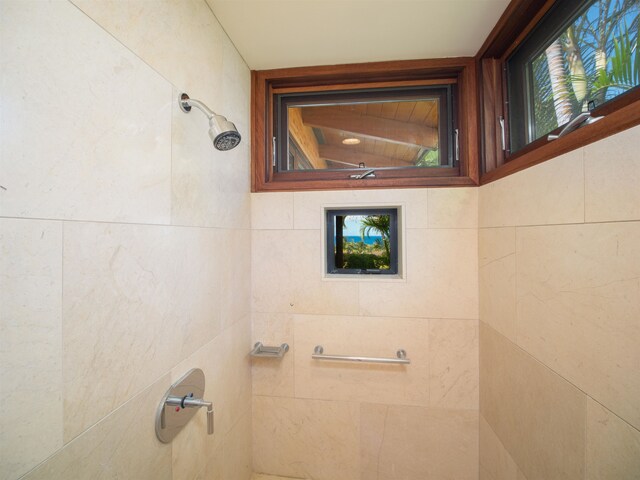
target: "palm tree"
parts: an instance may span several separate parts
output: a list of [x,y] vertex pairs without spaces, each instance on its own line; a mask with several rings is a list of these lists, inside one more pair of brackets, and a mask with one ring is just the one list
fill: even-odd
[[564,63],[563,50],[560,38],[557,38],[545,51],[550,81],[553,94],[554,105],[557,122],[557,125],[563,125],[571,120],[572,114],[572,106],[570,100],[570,96],[567,79],[567,75]]
[[361,222],[361,235],[364,242],[364,237],[369,236],[372,230],[379,232],[382,238],[382,242],[385,253],[386,260],[390,259],[390,215],[368,215]]
[[569,121],[571,116],[586,109],[591,100],[597,105],[623,92],[640,84],[640,54],[637,47],[640,18],[640,2],[636,0],[600,0],[589,6],[581,16],[540,55],[531,62],[534,89],[532,98],[534,110],[536,138]]

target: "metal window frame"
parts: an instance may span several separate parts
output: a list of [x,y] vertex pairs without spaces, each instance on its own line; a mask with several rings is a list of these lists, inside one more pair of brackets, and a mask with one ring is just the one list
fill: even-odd
[[[361,208],[354,207],[352,208],[327,208],[325,211],[325,227],[326,247],[325,251],[326,259],[325,266],[327,275],[397,275],[399,272],[399,244],[398,223],[399,207]],[[348,215],[390,215],[390,266],[389,270],[351,269],[337,268],[335,264],[335,244],[333,235],[335,228],[337,216],[345,216]]]
[[532,78],[530,63],[536,57],[565,30],[587,9],[598,0],[592,0],[588,2],[581,0],[565,0],[555,3],[505,62],[507,81],[507,102],[510,136],[510,152],[515,153],[536,140],[534,132],[535,121],[533,117]]
[[[413,100],[417,101],[433,98],[438,98],[438,125],[440,156],[440,168],[453,168],[459,166],[459,158],[455,157],[454,135],[458,125],[455,107],[457,99],[457,93],[455,85],[444,83],[440,85],[354,89],[320,92],[305,92],[287,93],[274,95],[274,153],[276,157],[273,162],[274,172],[280,175],[286,175],[295,171],[287,168],[286,160],[289,154],[288,107],[316,105],[331,105],[361,103],[392,102]],[[378,167],[375,171],[397,171],[434,168],[432,167]],[[359,173],[359,168],[331,169],[327,168],[315,172],[345,172],[345,177],[352,173]]]

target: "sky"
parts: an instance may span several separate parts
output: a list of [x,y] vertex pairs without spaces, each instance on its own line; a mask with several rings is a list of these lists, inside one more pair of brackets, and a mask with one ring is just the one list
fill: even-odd
[[[343,230],[343,234],[346,236],[361,236],[361,220],[366,216],[347,216]],[[380,233],[372,231],[369,236],[375,237],[380,235],[378,234]]]

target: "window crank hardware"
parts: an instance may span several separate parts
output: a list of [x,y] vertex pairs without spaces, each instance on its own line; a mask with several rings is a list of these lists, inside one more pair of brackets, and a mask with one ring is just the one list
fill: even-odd
[[354,179],[359,179],[357,180],[368,178],[374,178],[376,177],[374,168],[361,174],[354,174],[349,176],[349,178]]
[[549,134],[547,138],[549,142],[550,141],[558,139],[575,130],[583,125],[588,125],[596,122],[604,118],[603,116],[597,117],[592,117],[590,112],[582,112],[565,125],[559,134]]

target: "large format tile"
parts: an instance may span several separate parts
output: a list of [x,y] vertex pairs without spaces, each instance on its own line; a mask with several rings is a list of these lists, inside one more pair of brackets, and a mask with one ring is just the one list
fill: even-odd
[[534,356],[634,426],[640,427],[640,376],[637,369],[640,364],[640,255],[640,222],[575,225],[518,229],[517,238],[518,276],[518,312],[517,335],[518,344]]
[[479,295],[480,319],[514,342],[516,337],[516,256],[515,227],[505,227],[503,228],[488,228],[479,230]]
[[640,142],[640,127],[635,127],[594,143],[585,147],[585,168],[586,222],[593,222],[635,220],[640,220],[640,152],[637,147]]
[[481,414],[479,429],[479,456],[480,480],[518,480],[518,467],[500,440],[495,434]]
[[[367,401],[373,399],[380,403],[396,403],[408,405],[427,405],[429,381],[427,334],[427,321],[422,319],[383,318],[369,317],[341,317],[310,315],[295,315],[294,319],[295,339],[295,397],[336,400]],[[316,345],[322,345],[326,354],[336,354],[395,358],[397,349],[404,349],[411,360],[409,365],[366,364],[315,360],[310,358]]]
[[171,85],[68,2],[38,2],[3,1],[0,32],[3,105],[3,120],[0,136],[0,168],[4,175],[0,215],[10,216],[152,223],[168,223],[170,215],[171,175]]
[[294,192],[294,229],[320,229],[324,223],[323,212],[324,208],[345,208],[365,206],[377,207],[392,206],[400,206],[404,211],[405,228],[428,228],[427,205],[428,196],[427,189],[379,189],[377,190],[339,190],[304,192]]
[[[279,476],[269,475],[254,473],[251,478],[251,480],[292,480],[293,477],[283,477]],[[297,479],[300,480],[304,480],[302,479]]]
[[196,0],[184,0],[177,2],[166,0],[159,0],[152,2],[123,2],[116,0],[71,0],[74,4],[101,26],[172,83],[187,92],[192,96],[207,102],[212,109],[219,107],[225,94],[222,90],[223,44],[224,31],[206,4]]
[[475,186],[468,188],[431,188],[427,189],[428,197],[428,228],[478,228],[478,190]]
[[[208,455],[206,460],[206,464],[199,473],[192,477],[181,477],[180,473],[176,473],[174,463],[174,478],[190,478],[193,480],[224,480],[223,473],[224,464],[223,443],[221,443],[216,449],[207,451]],[[191,456],[196,452],[190,452],[184,456],[195,458]]]
[[219,281],[217,249],[218,234],[215,230],[152,226],[70,223],[65,225],[64,258],[63,351],[65,440],[69,440],[131,397],[216,335],[220,329],[219,305],[216,285]]
[[294,203],[293,198],[294,194],[291,192],[269,192],[265,193],[251,193],[252,204],[251,219],[251,229],[293,229],[293,207]]
[[[221,114],[225,116],[235,124],[242,136],[242,144],[247,147],[246,156],[246,180],[250,182],[250,148],[252,141],[251,134],[252,130],[251,117],[251,71],[229,37],[225,34],[222,39],[223,57],[223,77],[222,90],[224,94],[221,105]],[[220,87],[217,85],[209,91],[215,92]]]
[[172,380],[176,381],[192,368],[201,368],[205,376],[205,389],[204,398],[213,403],[215,430],[213,435],[207,435],[206,416],[204,411],[198,413],[179,435],[173,440],[173,469],[175,478],[190,478],[203,471],[214,471],[221,475],[223,464],[217,457],[228,440],[231,431],[241,418],[249,414],[251,410],[251,364],[248,356],[251,326],[248,317],[236,323],[182,362],[172,369]]
[[429,324],[428,353],[429,377],[429,406],[443,408],[479,410],[478,390],[479,386],[478,345],[478,322],[474,320],[450,320],[430,319]]
[[635,479],[640,476],[640,431],[631,426],[590,398],[587,405],[587,425],[586,480],[604,480]]
[[227,435],[223,445],[222,454],[223,461],[222,470],[222,478],[225,480],[250,480],[252,473],[252,419],[251,410],[248,410],[235,424]]
[[199,226],[248,229],[250,225],[251,203],[249,191],[248,147],[246,142],[229,151],[219,151],[214,148],[208,134],[208,120],[195,108],[187,115],[179,107],[178,98],[179,92],[174,89],[172,107],[172,203],[171,220],[173,224]]
[[267,346],[279,346],[285,343],[289,345],[289,350],[281,359],[252,357],[252,395],[279,396],[294,397],[294,355],[295,349],[293,320],[292,315],[273,313],[252,313],[252,346],[258,341]]
[[583,149],[578,149],[571,152],[486,185],[480,188],[479,215],[479,226],[484,227],[578,223],[584,222],[584,180]]
[[359,470],[360,409],[358,404],[345,402],[266,397],[255,396],[253,400],[253,468],[255,472],[299,478],[311,478],[315,480],[353,480],[358,478]]
[[159,400],[170,385],[169,377],[165,376],[71,442],[32,472],[25,476],[24,480],[106,479],[171,480],[171,445],[160,443],[154,432],[155,415]]
[[482,380],[480,392],[480,405],[481,413],[527,478],[536,479],[572,480],[584,478],[585,449],[586,396],[574,386],[534,359],[491,328],[481,323],[480,344],[480,376]]
[[9,480],[17,478],[46,458],[62,446],[62,347],[61,343],[62,325],[61,315],[62,299],[62,224],[58,222],[0,219],[0,407],[5,414],[0,418],[0,477]]
[[237,229],[219,231],[220,238],[219,249],[216,253],[220,278],[220,282],[216,285],[202,285],[207,290],[216,288],[220,304],[219,310],[223,329],[240,320],[249,316],[251,311],[251,232],[247,230]]
[[361,449],[362,469],[360,479],[367,480],[376,478],[388,480],[443,480],[447,479],[466,480],[476,480],[478,475],[478,412],[461,410],[436,409],[395,405],[363,404],[361,408]]
[[250,365],[247,355],[248,351],[249,318],[247,317],[226,330],[185,360],[172,369],[172,380],[175,381],[193,368],[201,368],[205,376],[205,389],[204,398],[213,403],[214,413],[214,435],[207,435],[206,415],[204,411],[198,412],[173,441],[172,464],[174,478],[201,478],[206,480],[223,478],[223,468],[226,461],[222,453],[231,431],[243,416],[249,415],[251,410]]
[[478,282],[477,231],[473,229],[411,229],[407,231],[406,248],[406,258],[407,270],[405,274],[406,282],[386,282],[381,278],[373,279],[376,281],[360,282],[360,313],[368,316],[478,319]]
[[[203,101],[211,108],[236,124],[243,138],[243,144],[250,145],[250,70],[205,2],[194,0],[185,0],[178,2],[167,0],[160,0],[152,2],[122,2],[115,0],[72,0],[76,5],[181,91],[185,91],[192,97]],[[248,168],[248,148],[243,155]],[[248,169],[243,171],[248,182]]]
[[252,268],[253,312],[305,313],[349,315],[358,313],[358,282],[341,279],[337,281],[328,281],[323,279],[322,268],[322,255],[320,231],[311,230],[305,231],[283,230],[253,230],[252,235]]

